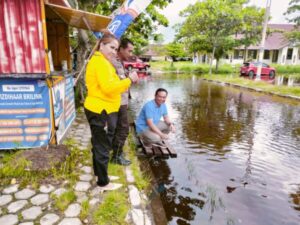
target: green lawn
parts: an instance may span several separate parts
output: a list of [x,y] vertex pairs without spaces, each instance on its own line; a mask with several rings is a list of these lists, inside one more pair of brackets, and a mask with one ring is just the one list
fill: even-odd
[[[201,74],[205,74],[209,73],[209,65],[207,64],[194,64],[191,62],[176,62],[172,63],[167,61],[157,61],[155,62],[150,62],[152,70],[154,71],[158,71],[158,70],[162,71],[175,72],[194,73]],[[276,75],[279,76],[289,77],[291,76],[300,81],[300,65],[284,65],[272,64],[271,66],[275,68],[276,70]],[[217,74],[238,74],[239,72],[240,65],[236,65],[222,64],[224,65],[220,65]],[[216,74],[215,67],[213,67],[213,73]]]
[[296,87],[280,86],[269,83],[265,81],[258,81],[252,80],[237,76],[223,75],[203,75],[202,77],[209,80],[214,80],[237,85],[250,88],[259,89],[266,92],[270,92],[275,94],[288,95],[299,97],[300,97],[300,86]]

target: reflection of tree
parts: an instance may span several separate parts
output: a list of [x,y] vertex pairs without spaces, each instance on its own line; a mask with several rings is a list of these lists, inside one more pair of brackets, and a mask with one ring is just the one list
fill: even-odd
[[[182,219],[180,219],[181,222],[177,221],[177,224],[187,224],[183,221],[193,221],[196,214],[196,208],[202,208],[206,202],[198,196],[194,198],[187,196],[183,196],[178,194],[177,187],[176,183],[174,183],[172,178],[170,169],[166,161],[157,161],[151,164],[151,168],[153,173],[156,178],[156,182],[161,185],[164,184],[164,191],[161,191],[160,194],[163,206],[165,210],[168,221],[172,221],[172,219],[177,217]],[[188,191],[190,190],[185,190]]]
[[298,189],[295,193],[291,193],[290,196],[292,202],[290,203],[294,204],[292,206],[295,210],[300,211],[300,186],[299,184]]
[[188,139],[205,145],[213,146],[214,151],[218,151],[218,154],[225,155],[224,147],[230,144],[233,140],[233,138],[240,138],[245,127],[248,121],[253,121],[253,112],[249,104],[245,107],[243,102],[240,98],[239,93],[229,92],[225,94],[224,87],[213,85],[206,83],[201,83],[197,90],[192,91],[187,88],[189,98],[178,107],[180,107],[183,130],[186,134]]

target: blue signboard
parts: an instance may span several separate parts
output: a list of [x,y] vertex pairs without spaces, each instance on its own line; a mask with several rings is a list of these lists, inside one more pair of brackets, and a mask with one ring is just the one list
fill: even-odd
[[[134,19],[150,4],[152,0],[125,0],[120,8],[116,10],[113,14],[113,18],[109,25],[108,25],[107,29],[112,33],[119,39],[123,34]],[[94,34],[98,39],[102,36],[101,32],[94,32]]]
[[49,95],[49,89],[45,81],[41,80],[23,79],[0,79],[0,149],[30,148],[47,145],[49,142],[51,131],[50,102]]
[[56,137],[57,143],[61,143],[66,133],[70,127],[76,116],[75,107],[74,89],[73,88],[74,84],[74,80],[72,76],[68,76],[63,79],[52,88],[53,100],[54,112],[56,132]]

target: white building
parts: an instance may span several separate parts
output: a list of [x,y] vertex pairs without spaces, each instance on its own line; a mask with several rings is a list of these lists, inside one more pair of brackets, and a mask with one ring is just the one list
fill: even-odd
[[[265,42],[263,62],[268,64],[275,63],[273,64],[289,65],[293,65],[300,64],[300,48],[298,48],[298,43],[291,43],[285,36],[284,32],[294,30],[294,24],[269,24],[268,27],[272,32],[272,33],[268,35]],[[224,58],[220,60],[220,63],[235,64],[242,64],[244,55],[244,48],[240,47],[235,49],[231,52]],[[246,59],[256,61],[258,60],[259,50],[259,45],[250,45],[246,51]],[[206,54],[198,55],[198,62],[203,63],[209,63],[209,58]]]

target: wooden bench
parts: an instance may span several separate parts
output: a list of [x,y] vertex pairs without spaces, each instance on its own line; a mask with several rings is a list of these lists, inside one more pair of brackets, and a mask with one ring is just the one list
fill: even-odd
[[[166,141],[161,141],[163,142],[163,146],[153,145],[149,146],[145,145],[143,141],[136,135],[136,141],[139,142],[146,156],[153,157],[170,158],[168,157],[175,158],[177,157],[177,153],[176,152]],[[130,122],[129,124],[133,129],[133,133],[135,133],[135,124],[134,122]]]
[[170,158],[168,157],[175,158],[177,157],[177,153],[176,152],[166,141],[162,141],[163,143],[163,145],[158,145],[154,144],[150,146],[145,145],[143,141],[139,138],[138,138],[142,146],[143,150],[146,155],[151,157],[152,156],[164,158]]

